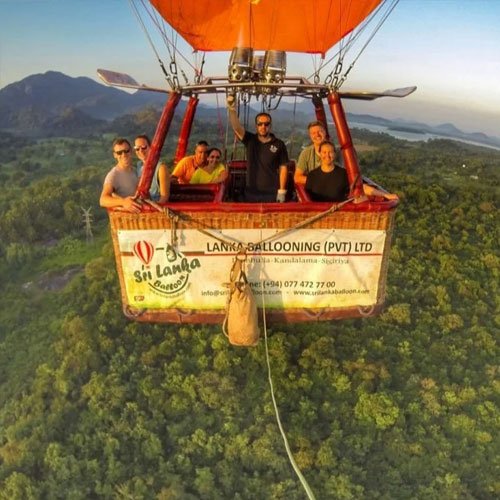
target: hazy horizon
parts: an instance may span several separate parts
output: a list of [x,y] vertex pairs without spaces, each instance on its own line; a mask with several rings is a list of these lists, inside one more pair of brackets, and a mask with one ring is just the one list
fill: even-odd
[[[422,122],[432,125],[451,123],[465,132],[482,132],[498,138],[500,118],[500,91],[497,84],[500,79],[500,59],[497,54],[500,43],[500,3],[483,0],[427,0],[420,2],[402,0],[363,53],[341,90],[364,90],[377,91],[413,85],[418,87],[415,93],[403,99],[385,98],[370,102],[346,101],[346,110],[350,112],[372,114],[386,118],[400,118]],[[83,2],[56,0],[0,0],[0,17],[3,21],[0,33],[0,89],[33,74],[54,70],[72,76],[87,76],[99,82],[95,69],[102,67],[130,74],[141,83],[157,86],[166,86],[156,58],[128,2],[124,0],[109,0],[105,3],[95,0]],[[311,67],[319,62],[318,57],[289,54],[288,74],[311,75]],[[228,53],[207,54],[205,74],[224,74],[227,70]],[[163,42],[153,40],[167,66],[169,61]],[[179,38],[179,49],[189,56],[190,48]]]

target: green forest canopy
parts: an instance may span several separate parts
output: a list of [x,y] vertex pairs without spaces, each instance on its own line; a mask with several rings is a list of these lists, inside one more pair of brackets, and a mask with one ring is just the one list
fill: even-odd
[[[10,186],[0,196],[0,270],[2,303],[0,307],[0,499],[26,498],[301,499],[305,497],[286,457],[273,412],[267,383],[263,345],[246,351],[229,345],[217,326],[148,325],[129,322],[122,316],[118,285],[104,211],[96,206],[102,179],[110,165],[109,137],[82,139],[53,139],[19,142],[4,154],[0,175]],[[500,152],[444,140],[411,143],[365,132],[355,134],[356,140],[374,146],[360,156],[364,173],[401,197],[391,255],[386,306],[379,318],[271,326],[269,342],[275,389],[281,416],[294,456],[317,498],[348,499],[422,499],[491,498],[500,496],[499,465],[499,313],[498,196]],[[93,209],[94,242],[86,244],[81,207]],[[70,269],[76,273],[67,286],[53,290],[47,285]]]

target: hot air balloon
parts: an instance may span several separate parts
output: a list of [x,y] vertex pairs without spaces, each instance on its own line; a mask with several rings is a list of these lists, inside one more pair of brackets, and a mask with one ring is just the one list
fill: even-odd
[[[153,88],[139,84],[130,76],[106,70],[97,70],[100,77],[110,85],[164,92],[167,98],[137,190],[137,196],[145,201],[139,215],[108,209],[125,314],[137,321],[184,322],[220,322],[224,316],[228,291],[223,286],[235,255],[245,254],[248,280],[268,319],[290,322],[366,316],[378,313],[383,305],[391,239],[398,201],[371,197],[360,203],[353,203],[363,195],[363,179],[342,104],[343,99],[371,100],[381,97],[403,97],[414,91],[415,87],[377,92],[344,92],[340,90],[352,66],[343,72],[343,57],[373,15],[387,16],[393,7],[380,0],[349,1],[343,0],[290,0],[286,2],[275,0],[151,0],[154,16],[159,16],[190,44],[195,53],[228,52],[228,75],[203,75],[203,64],[197,68],[193,80],[181,83],[185,76],[177,70],[178,58],[163,66],[168,88]],[[350,195],[345,203],[314,202],[302,186],[293,182],[294,160],[289,163],[289,201],[285,203],[248,203],[237,200],[244,181],[247,159],[234,156],[228,160],[228,178],[221,184],[173,185],[168,203],[160,205],[148,201],[152,177],[177,106],[182,99],[187,101],[174,161],[185,155],[191,129],[199,100],[208,96],[233,95],[242,108],[252,99],[264,109],[271,109],[287,97],[298,97],[311,102],[311,110],[328,131],[325,103],[331,113],[350,186]],[[298,53],[316,54],[321,58],[339,43],[338,62],[322,81],[320,75],[325,59],[311,77],[287,74],[287,59]],[[165,252],[155,254],[155,263],[149,274],[138,274],[131,260],[131,245],[136,256],[149,262],[153,253],[146,241]]]
[[149,265],[154,254],[154,248],[152,244],[148,241],[140,240],[135,243],[133,249],[134,253],[141,262],[145,265]]

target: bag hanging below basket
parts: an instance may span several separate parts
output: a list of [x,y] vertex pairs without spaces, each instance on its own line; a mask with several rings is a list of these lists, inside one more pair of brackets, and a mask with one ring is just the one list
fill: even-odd
[[260,335],[260,330],[258,324],[258,314],[254,296],[243,268],[242,260],[239,253],[236,258],[230,273],[229,293],[226,314],[223,324],[223,332],[229,340],[232,345],[243,346],[254,346],[258,343]]

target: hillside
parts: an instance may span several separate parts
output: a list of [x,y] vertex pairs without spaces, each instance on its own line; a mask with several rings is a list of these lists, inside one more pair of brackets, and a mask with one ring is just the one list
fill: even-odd
[[73,78],[56,71],[49,71],[43,74],[32,75],[18,82],[11,84],[0,90],[0,128],[11,129],[24,132],[42,129],[63,118],[68,109],[73,109],[83,121],[84,130],[89,119],[104,120],[110,120],[124,114],[136,111],[147,105],[160,106],[164,103],[165,97],[157,94],[141,91],[132,94],[100,84],[89,78],[83,77]]
[[[54,138],[39,140],[0,137],[6,148],[0,174],[10,190],[0,193],[0,296],[0,499],[58,498],[301,499],[305,497],[285,454],[274,416],[267,381],[264,344],[249,350],[230,347],[217,325],[152,325],[129,322],[123,317],[105,213],[96,206],[102,177],[110,165],[109,136],[84,139]],[[372,146],[360,155],[365,174],[400,195],[402,203],[397,214],[390,265],[385,311],[377,318],[291,325],[268,325],[270,359],[278,406],[294,457],[318,499],[487,499],[500,497],[497,465],[500,412],[498,406],[498,288],[500,269],[497,219],[500,152],[441,140],[424,144],[399,141],[386,135],[355,132],[354,141]],[[81,207],[92,208],[94,240],[86,244]]]

